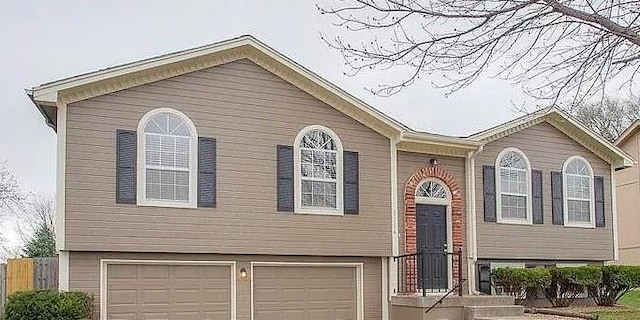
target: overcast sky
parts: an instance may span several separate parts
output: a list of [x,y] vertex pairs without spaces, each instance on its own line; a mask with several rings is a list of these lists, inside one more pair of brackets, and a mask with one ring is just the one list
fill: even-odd
[[353,78],[342,75],[346,70],[341,55],[327,48],[320,38],[320,34],[331,35],[341,32],[333,27],[327,17],[319,14],[315,8],[315,1],[290,0],[176,1],[79,1],[16,1],[3,3],[0,16],[0,157],[14,173],[23,187],[34,192],[51,195],[55,193],[55,133],[44,124],[43,118],[24,93],[24,89],[46,82],[98,69],[210,43],[245,34],[253,35],[282,53],[412,128],[443,134],[466,135],[518,116],[512,111],[511,101],[524,99],[517,88],[501,80],[482,78],[473,86],[446,98],[443,92],[432,88],[427,78],[407,90],[388,98],[375,97],[363,89],[379,84],[375,72]]

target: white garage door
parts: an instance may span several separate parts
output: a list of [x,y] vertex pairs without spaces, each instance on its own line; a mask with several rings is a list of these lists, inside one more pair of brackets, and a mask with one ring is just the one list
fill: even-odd
[[360,269],[352,266],[316,266],[294,265],[255,265],[253,273],[253,311],[255,320],[358,320],[360,298],[359,279]]
[[232,305],[231,265],[206,265],[184,264],[169,265],[160,263],[150,264],[132,264],[107,264],[106,269],[106,296],[106,311],[106,319],[115,320],[124,320],[145,319],[149,320],[172,319],[190,320],[217,319],[231,319]]

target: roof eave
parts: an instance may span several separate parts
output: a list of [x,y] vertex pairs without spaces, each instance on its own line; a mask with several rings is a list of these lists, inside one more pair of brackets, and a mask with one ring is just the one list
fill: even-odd
[[34,89],[25,89],[25,93],[36,107],[45,119],[46,125],[54,130],[54,132],[57,132],[56,120],[52,119],[47,112],[44,111],[45,106],[56,107],[55,102],[47,101],[48,100],[41,101],[34,98]]

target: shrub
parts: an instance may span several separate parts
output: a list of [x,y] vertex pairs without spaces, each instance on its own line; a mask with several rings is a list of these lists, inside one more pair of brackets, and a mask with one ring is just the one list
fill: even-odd
[[640,287],[640,267],[636,266],[618,266],[613,265],[601,267],[602,273],[602,281],[596,285],[588,286],[588,292],[598,306],[614,306],[620,298],[628,292],[636,288]]
[[12,294],[8,298],[5,308],[4,320],[73,320],[88,319],[92,318],[93,312],[93,296],[83,292],[66,292],[44,291],[26,291]]
[[496,288],[502,288],[504,292],[520,300],[525,300],[525,304],[528,297],[531,298],[536,297],[539,292],[550,285],[551,280],[551,276],[548,269],[540,268],[530,268],[526,269],[516,268],[499,268],[492,271],[491,280],[492,278],[492,285]]
[[600,266],[586,266],[583,267],[549,268],[551,276],[551,283],[544,291],[546,297],[554,307],[566,307],[571,305],[578,296],[586,292],[587,288],[598,285],[602,280],[602,271]]

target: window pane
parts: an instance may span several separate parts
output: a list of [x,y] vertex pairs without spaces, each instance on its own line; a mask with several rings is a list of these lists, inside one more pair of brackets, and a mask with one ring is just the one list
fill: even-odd
[[305,148],[318,149],[331,150],[335,150],[336,148],[335,142],[333,140],[330,135],[320,130],[311,130],[305,134],[302,138],[300,145],[300,147]]
[[313,205],[313,195],[311,194],[303,194],[302,201],[302,206],[307,207],[312,207]]
[[565,178],[566,180],[567,196],[573,198],[578,198],[588,200],[590,199],[590,177],[586,176],[579,176],[567,174]]
[[526,197],[522,196],[504,195],[504,193],[501,197],[501,203],[502,217],[509,219],[527,219],[526,210]]
[[508,151],[510,152],[505,153],[500,160],[500,167],[503,168],[512,168],[525,169],[527,168],[525,159],[522,155],[518,153],[513,151]]
[[302,183],[302,192],[305,193],[312,193],[312,182],[310,181],[303,180]]
[[174,201],[189,201],[189,172],[183,171],[160,170],[152,169],[147,169],[146,174],[146,193],[145,195],[147,199]]
[[316,164],[324,164],[324,152],[322,151],[313,151],[313,163]]
[[581,159],[573,159],[572,161],[567,164],[566,173],[579,175],[590,176],[590,172],[586,163]]
[[590,202],[582,200],[568,200],[567,203],[568,209],[567,207],[568,213],[568,220],[571,222],[577,222],[590,223]]
[[149,120],[145,126],[144,131],[146,133],[153,133],[170,135],[185,136],[190,136],[191,132],[188,126],[181,118],[176,115],[169,112],[163,112],[155,115],[151,118]]
[[302,179],[301,183],[302,185],[302,206],[307,207],[323,207],[336,208],[336,182],[312,181]]
[[305,177],[313,177],[313,166],[310,164],[302,164],[302,176]]
[[312,151],[308,150],[301,150],[301,163],[312,163],[312,155],[313,155]]

